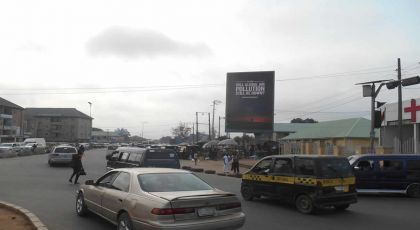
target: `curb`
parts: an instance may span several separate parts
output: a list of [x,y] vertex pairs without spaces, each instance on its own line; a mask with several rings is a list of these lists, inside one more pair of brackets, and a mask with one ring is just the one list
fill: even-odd
[[32,213],[28,210],[16,205],[6,202],[0,200],[0,207],[3,207],[7,209],[13,210],[25,216],[32,224],[37,230],[48,230],[48,229],[35,214]]

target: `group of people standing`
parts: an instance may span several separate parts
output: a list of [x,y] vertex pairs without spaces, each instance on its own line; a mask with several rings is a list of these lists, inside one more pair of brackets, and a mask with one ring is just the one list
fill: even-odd
[[235,154],[231,155],[227,153],[225,153],[223,157],[224,169],[224,173],[227,174],[232,170],[235,173],[233,174],[238,174],[239,172],[239,154],[237,153],[233,153]]
[[73,167],[73,172],[69,180],[70,183],[73,183],[73,177],[75,176],[74,184],[78,184],[78,179],[80,175],[86,175],[86,174],[83,167],[82,160],[82,159],[85,149],[83,145],[81,145],[78,147],[77,154],[73,154],[71,164],[72,169]]

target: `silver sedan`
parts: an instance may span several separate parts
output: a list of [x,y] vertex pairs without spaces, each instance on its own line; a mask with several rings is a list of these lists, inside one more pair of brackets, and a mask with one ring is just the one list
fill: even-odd
[[222,229],[236,229],[242,227],[245,221],[245,215],[242,211],[240,201],[234,194],[222,191],[212,187],[190,172],[176,169],[158,168],[123,168],[110,171],[96,181],[90,180],[86,181],[77,192],[76,199],[76,211],[79,216],[86,216],[90,211],[117,225],[119,230],[131,230],[136,229],[140,230],[169,229],[199,230]]

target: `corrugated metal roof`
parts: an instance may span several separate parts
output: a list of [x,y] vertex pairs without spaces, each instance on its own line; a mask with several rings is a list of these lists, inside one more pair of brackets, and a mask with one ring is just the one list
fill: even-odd
[[32,117],[75,117],[79,118],[92,119],[92,118],[74,108],[25,108],[24,112],[24,116],[27,118]]
[[294,133],[303,129],[305,129],[312,126],[316,124],[317,123],[275,123],[273,129],[274,127],[274,132],[275,132]]
[[[341,138],[369,138],[371,122],[370,120],[363,118],[353,118],[349,119],[339,120],[316,123],[312,124],[312,125],[298,131],[298,132],[290,134],[289,136],[282,138],[282,140],[310,139],[318,139]],[[376,132],[376,136],[379,137],[379,132]]]
[[18,109],[23,110],[24,108],[17,105],[1,97],[0,98],[0,105],[1,105],[14,108]]

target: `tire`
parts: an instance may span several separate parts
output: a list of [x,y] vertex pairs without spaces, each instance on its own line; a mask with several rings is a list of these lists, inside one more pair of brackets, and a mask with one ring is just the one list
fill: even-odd
[[336,205],[334,206],[336,210],[347,210],[345,209],[349,208],[350,205],[348,204],[344,204],[346,205]]
[[117,229],[120,230],[132,230],[134,229],[130,218],[128,214],[125,212],[121,214],[120,214],[118,218]]
[[407,196],[414,198],[420,198],[420,184],[416,184],[418,183],[414,184],[410,184],[407,188],[407,191],[406,192]]
[[253,190],[250,186],[243,186],[241,189],[241,194],[244,199],[244,200],[248,201],[252,201],[254,197]]
[[295,201],[295,205],[298,211],[304,214],[310,214],[314,212],[315,210],[315,208],[312,200],[308,195],[304,194],[302,194],[297,197]]
[[80,216],[86,216],[88,213],[89,212],[85,202],[84,199],[84,197],[82,193],[79,193],[76,199],[76,213]]

